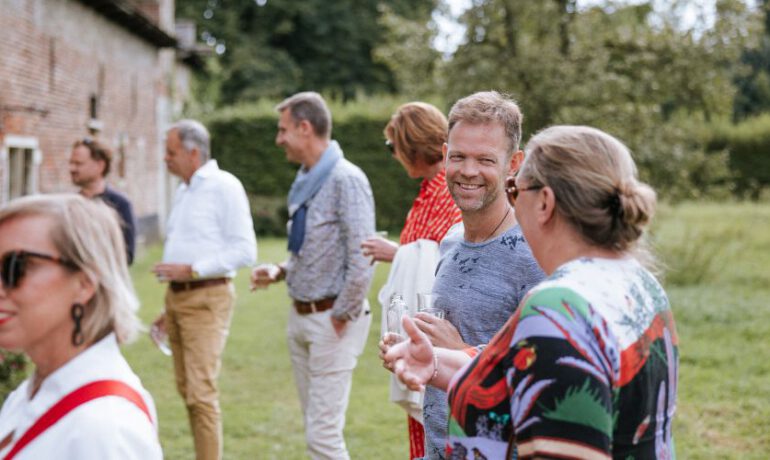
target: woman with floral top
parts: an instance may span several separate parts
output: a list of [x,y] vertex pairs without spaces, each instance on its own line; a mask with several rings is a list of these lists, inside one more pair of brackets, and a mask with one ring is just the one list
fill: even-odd
[[[402,165],[410,179],[422,178],[419,193],[407,215],[400,237],[400,245],[404,246],[422,239],[440,242],[452,225],[461,221],[461,215],[447,188],[444,167],[442,148],[447,139],[448,123],[446,117],[435,106],[421,102],[410,102],[399,107],[385,128],[386,145],[395,159]],[[372,257],[373,261],[392,262],[400,246],[382,237],[373,237],[361,243],[364,255]],[[410,459],[424,456],[424,430],[419,421],[409,416]]]
[[635,166],[627,148],[617,139],[592,127],[556,126],[539,133],[526,145],[527,156],[515,181],[509,181],[509,196],[533,254],[549,277],[525,296],[516,312],[482,352],[472,359],[466,353],[434,348],[408,317],[403,324],[411,339],[392,348],[386,356],[394,365],[398,376],[412,389],[427,384],[448,389],[451,409],[447,445],[448,459],[558,458],[563,459],[674,459],[671,425],[677,403],[678,339],[668,299],[657,279],[639,262],[647,256],[638,244],[655,208],[654,190],[637,180]]

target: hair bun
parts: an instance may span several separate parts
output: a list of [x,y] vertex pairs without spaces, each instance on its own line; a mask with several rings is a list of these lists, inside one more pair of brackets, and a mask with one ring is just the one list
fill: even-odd
[[616,189],[620,207],[619,211],[616,215],[625,225],[632,226],[645,226],[651,219],[654,212],[656,197],[655,192],[647,185],[634,180],[625,180],[620,183]]
[[614,218],[618,218],[622,217],[623,211],[622,204],[620,196],[622,192],[616,187],[611,193],[606,205],[609,211],[610,215]]

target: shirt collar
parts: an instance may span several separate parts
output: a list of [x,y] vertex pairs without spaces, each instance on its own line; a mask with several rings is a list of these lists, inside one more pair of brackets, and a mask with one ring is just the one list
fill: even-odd
[[191,186],[195,182],[200,180],[204,180],[219,170],[217,161],[214,159],[209,159],[206,163],[196,170],[190,181]]
[[96,195],[93,196],[95,197],[101,197],[107,194],[112,190],[110,186],[106,182],[104,190],[100,193]]
[[[73,384],[76,387],[83,383],[88,379],[90,374],[94,373],[94,369],[88,367],[90,363],[109,362],[113,357],[115,353],[119,353],[119,347],[115,333],[113,331],[100,340],[84,350],[51,374],[43,381],[39,393],[43,393],[44,387],[56,394],[65,394],[73,389]],[[29,398],[29,392],[26,397]]]
[[421,184],[421,191],[432,192],[446,187],[445,169],[441,169],[431,180],[424,179]]

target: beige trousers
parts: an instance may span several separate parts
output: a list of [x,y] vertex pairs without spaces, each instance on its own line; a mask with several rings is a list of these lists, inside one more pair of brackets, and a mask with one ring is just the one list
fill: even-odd
[[173,356],[177,388],[186,405],[194,441],[197,460],[218,460],[222,458],[222,430],[221,413],[218,398],[217,380],[221,365],[221,357],[227,338],[235,300],[235,293],[233,283],[178,292],[167,290],[165,301],[166,307],[166,325]]
[[[291,356],[294,374],[304,418],[306,443],[308,453],[313,460],[349,460],[349,456],[343,435],[353,371],[357,363],[357,358],[363,350],[368,334],[372,318],[372,314],[362,314],[356,321],[352,321],[347,325],[341,338],[337,336],[331,323],[331,310],[305,315],[298,315],[292,306],[288,326],[288,343]],[[369,312],[369,304],[365,302],[363,311]]]

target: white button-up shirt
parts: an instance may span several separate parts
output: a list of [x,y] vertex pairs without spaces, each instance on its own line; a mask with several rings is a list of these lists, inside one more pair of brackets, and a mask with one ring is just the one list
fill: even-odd
[[240,181],[230,173],[219,169],[216,160],[209,160],[194,173],[189,184],[182,183],[177,190],[167,226],[167,232],[162,262],[171,263],[190,264],[195,272],[202,278],[234,277],[237,269],[254,264],[257,252],[256,243],[250,209],[246,193]]
[[22,383],[6,400],[0,412],[0,439],[4,439],[9,433],[14,432],[13,441],[0,452],[0,458],[4,457],[20,437],[51,407],[72,391],[88,383],[99,380],[118,380],[127,384],[141,395],[152,417],[152,423],[141,409],[123,397],[107,396],[92,400],[74,409],[21,450],[15,458],[19,460],[30,459],[125,459],[148,460],[163,458],[157,435],[157,417],[153,400],[121,354],[114,334],[110,334],[72,359],[45,379],[33,399],[29,400],[31,378]]

